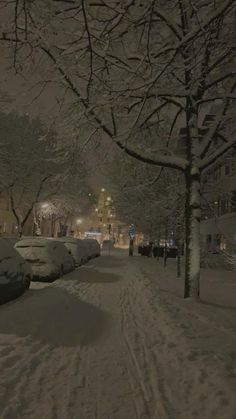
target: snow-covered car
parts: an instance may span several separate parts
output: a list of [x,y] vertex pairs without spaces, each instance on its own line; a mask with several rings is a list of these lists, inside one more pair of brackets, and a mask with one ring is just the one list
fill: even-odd
[[71,237],[60,237],[62,238],[58,238],[55,240],[62,242],[67,248],[71,253],[74,259],[75,263],[76,266],[80,266],[88,260],[88,251],[87,246],[84,245],[83,240]]
[[58,241],[50,239],[38,238],[33,238],[29,239],[23,239],[19,241],[15,244],[15,248],[25,260],[31,264],[32,272],[32,281],[51,281],[60,277],[64,274],[72,271],[75,267],[75,263],[73,258],[64,244]]
[[84,239],[84,241],[87,245],[89,250],[90,256],[90,258],[92,258],[100,256],[100,246],[96,239]]
[[27,289],[29,288],[32,276],[32,272],[31,267],[19,254],[14,248],[10,241],[4,238],[0,238],[0,303],[3,303],[17,297]]
[[81,244],[86,255],[86,261],[90,260],[92,257],[92,250],[90,245],[85,239],[81,239]]

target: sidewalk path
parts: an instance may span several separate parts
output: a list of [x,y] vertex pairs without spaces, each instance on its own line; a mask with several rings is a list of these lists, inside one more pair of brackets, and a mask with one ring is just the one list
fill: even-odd
[[[137,257],[129,258],[124,251],[117,251],[111,256],[102,256],[52,284],[33,283],[30,291],[17,300],[0,307],[0,419],[7,419],[201,419],[234,419],[236,406],[235,398],[236,374],[236,337],[235,333],[236,313],[233,297],[236,285],[233,279],[226,280],[227,285],[219,283],[221,278],[205,280],[213,288],[212,296],[203,289],[204,303],[193,303],[182,299],[183,280],[175,278],[173,266],[164,270],[156,260]],[[224,295],[223,300],[218,297]]]

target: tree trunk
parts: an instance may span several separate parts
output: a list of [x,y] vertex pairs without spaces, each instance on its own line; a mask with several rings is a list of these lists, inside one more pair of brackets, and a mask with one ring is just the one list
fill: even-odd
[[55,235],[55,223],[54,214],[52,214],[51,217],[51,237],[54,237]]
[[167,251],[167,243],[165,243],[164,251],[163,258],[164,267],[168,266],[167,265],[167,256],[168,258]]
[[179,238],[177,240],[177,277],[179,278],[181,275],[181,242]]
[[18,229],[17,227],[18,237],[21,238],[23,234],[23,226],[21,221],[20,220],[17,224]]
[[198,300],[200,293],[200,218],[201,214],[200,201],[200,174],[197,167],[190,167],[186,174],[186,192],[185,215],[186,252],[185,271],[185,285],[184,298],[192,297]]

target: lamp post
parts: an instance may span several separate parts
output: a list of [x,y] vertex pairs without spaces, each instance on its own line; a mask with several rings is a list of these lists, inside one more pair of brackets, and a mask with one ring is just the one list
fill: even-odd
[[129,242],[129,256],[133,256],[134,250],[134,246],[135,232],[135,228],[134,224],[131,224],[128,230]]
[[34,210],[34,223],[33,234],[35,234],[37,236],[41,236],[42,232],[41,230],[42,226],[41,226],[43,214],[46,213],[46,212],[49,207],[49,203],[45,202],[42,203],[37,205],[37,206]]
[[80,218],[79,218],[76,220],[77,232],[76,234],[80,237],[81,236],[80,227],[82,223],[82,219]]

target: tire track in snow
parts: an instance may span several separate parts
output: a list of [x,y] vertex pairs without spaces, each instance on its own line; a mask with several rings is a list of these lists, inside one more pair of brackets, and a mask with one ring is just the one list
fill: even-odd
[[[145,332],[144,325],[150,323],[150,312],[146,319],[144,319],[142,309],[142,316],[141,320],[138,318],[141,308],[138,298],[139,295],[136,289],[137,285],[136,281],[131,280],[128,287],[124,289],[123,294],[125,297],[125,303],[123,302],[123,323],[122,327],[125,341],[136,368],[137,376],[137,380],[142,389],[143,396],[146,414],[144,417],[149,417],[153,418],[157,415],[161,414],[163,418],[171,418],[174,410],[170,401],[165,392],[165,390],[161,384],[163,380],[162,373],[160,378],[161,369],[157,362],[157,360],[152,354],[153,350],[147,346],[149,339],[149,335]],[[128,331],[127,333],[124,327],[126,323]],[[136,330],[134,333],[130,334],[132,330]]]
[[[146,355],[146,365],[148,365],[150,370],[150,365],[154,365],[152,369],[156,374],[150,374],[150,378],[153,390],[153,400],[155,400],[155,410],[164,417],[170,418],[175,417],[181,417],[181,412],[176,411],[174,406],[178,406],[175,393],[178,386],[178,382],[176,383],[175,376],[181,378],[183,374],[185,361],[182,356],[177,350],[178,340],[181,336],[176,336],[172,324],[168,324],[166,317],[163,318],[161,311],[157,309],[156,312],[152,312],[152,303],[151,299],[147,298],[148,292],[146,298],[146,304],[144,298],[140,299],[137,313],[132,310],[132,303],[130,303],[130,308],[131,322],[135,322],[136,329],[142,332],[139,337],[139,346],[143,346],[144,351]],[[154,334],[158,337],[158,342],[152,342],[152,337],[150,332],[146,333],[148,329],[143,326],[149,324],[150,330],[155,330],[155,322],[158,333]],[[131,295],[141,296],[141,289],[137,289],[138,282],[132,281],[133,286]],[[168,359],[169,349],[170,348],[175,350],[176,360],[173,365],[173,360]],[[168,376],[168,372],[170,365],[174,373]],[[191,387],[191,380],[187,388]],[[184,352],[189,353],[186,347]],[[146,341],[146,346],[141,343]],[[165,364],[168,368],[162,368]],[[177,371],[174,370],[177,365]],[[149,291],[146,287],[146,292]],[[171,364],[167,364],[171,361]]]
[[[81,381],[79,376],[80,360],[79,354],[75,350],[70,348],[56,347],[47,344],[43,345],[28,338],[21,339],[14,351],[11,345],[2,349],[2,359],[1,377],[4,385],[1,386],[0,401],[0,406],[6,406],[0,415],[1,419],[14,417],[35,419],[35,413],[40,417],[52,417],[53,419],[78,418],[74,414],[74,407],[77,401],[78,395],[81,385]],[[80,297],[84,297],[93,284],[81,284],[82,286],[77,287],[74,281],[74,287],[67,281],[59,281],[46,288],[65,288],[70,293],[79,298],[77,303],[79,304]],[[70,298],[65,294],[61,311],[65,308],[66,304],[70,304]],[[35,411],[35,404],[37,402],[39,408],[37,414]],[[29,400],[28,393],[29,389],[32,396]],[[37,328],[33,333],[37,336]],[[42,318],[42,323],[46,320]],[[38,327],[43,327],[40,323]]]
[[[142,377],[140,381],[140,370],[138,366],[138,374],[137,371],[137,361],[131,348],[128,337],[127,337],[125,329],[125,322],[126,318],[125,313],[127,309],[127,301],[126,296],[127,288],[124,286],[120,293],[120,301],[121,317],[120,321],[121,327],[121,332],[123,336],[126,347],[126,350],[128,350],[129,357],[132,363],[128,363],[125,357],[130,387],[132,391],[132,398],[134,405],[136,415],[137,419],[141,418],[141,413],[139,412],[143,412],[147,409],[148,403],[148,398],[146,389],[141,385]],[[141,406],[140,403],[140,399],[139,394],[141,390]],[[138,393],[137,390],[137,385],[138,387]]]
[[[3,410],[1,418],[9,417],[9,411],[17,417],[18,412],[24,411],[28,388],[32,390],[31,386],[33,377],[37,377],[37,383],[36,388],[41,390],[41,382],[42,376],[41,365],[46,362],[50,355],[48,351],[48,346],[46,345],[35,351],[35,350],[40,345],[32,343],[30,347],[30,342],[27,338],[25,344],[22,348],[18,346],[16,350],[18,353],[18,359],[11,367],[6,370],[6,374],[11,378],[8,379],[3,376],[4,384],[4,390],[0,404],[2,406],[7,405],[6,409]],[[22,361],[21,353],[25,355]],[[39,396],[38,391],[35,396]],[[1,370],[2,373],[5,370]]]

